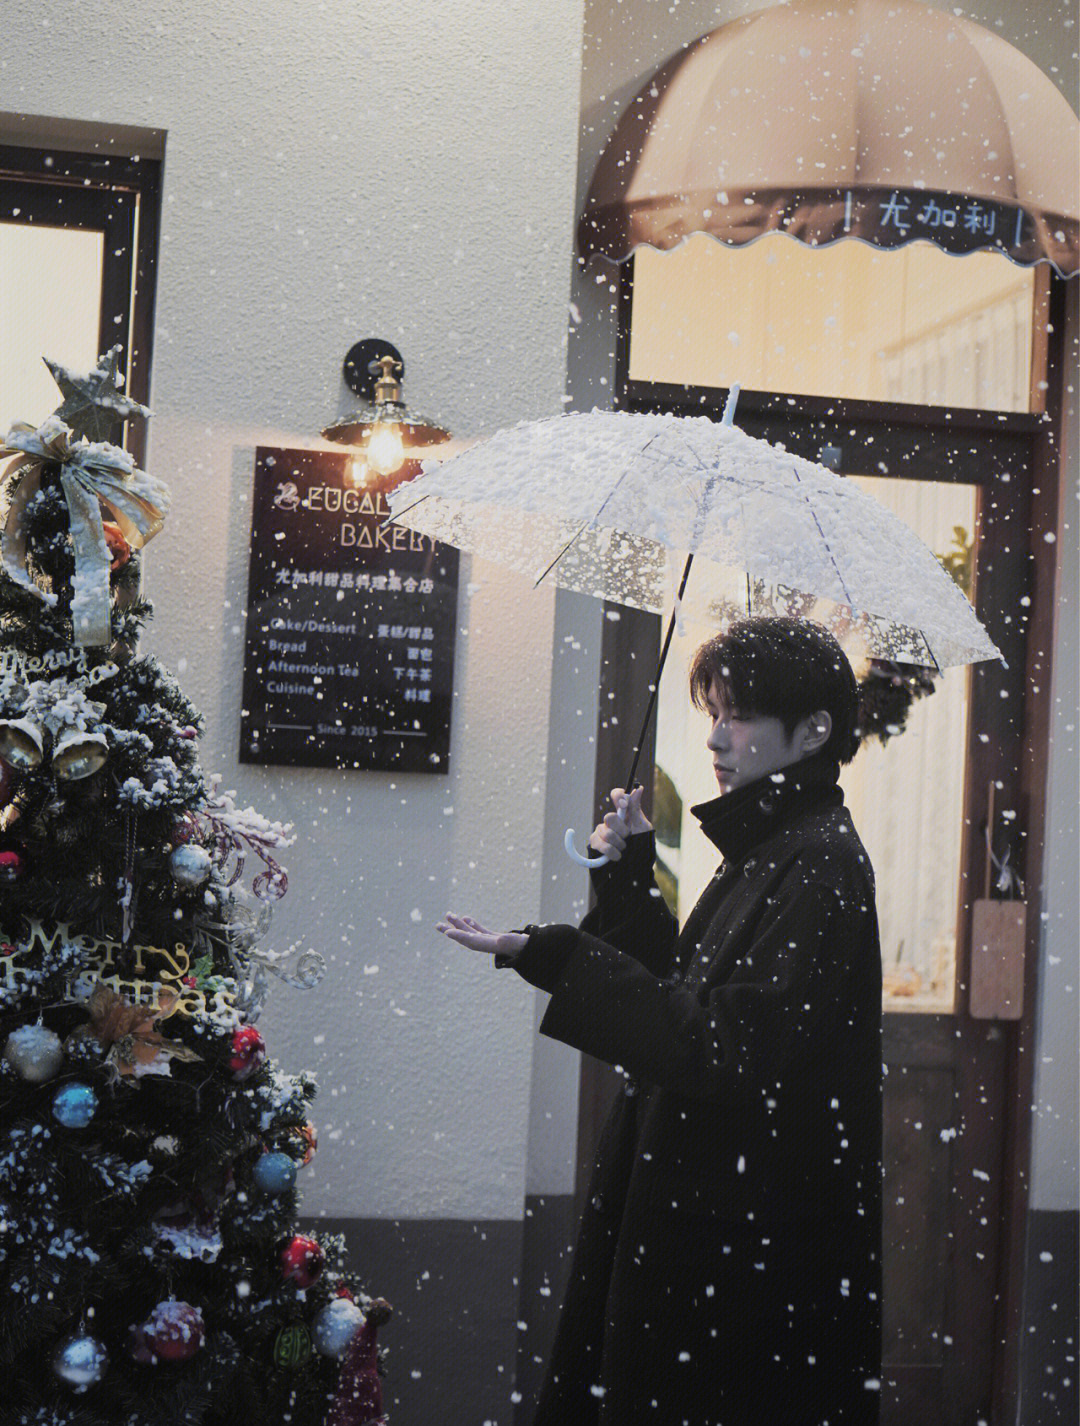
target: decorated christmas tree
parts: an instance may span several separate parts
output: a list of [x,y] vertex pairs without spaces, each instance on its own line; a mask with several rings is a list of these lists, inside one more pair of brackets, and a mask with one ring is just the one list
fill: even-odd
[[236,804],[198,765],[199,716],[168,671],[136,648],[151,609],[140,593],[140,550],[162,527],[169,503],[166,488],[108,440],[123,422],[150,414],[122,395],[114,350],[85,378],[49,364],[65,399],[43,426],[9,432],[2,455],[12,458],[0,482],[0,1047],[0,1370],[0,1426],[169,1426],[173,1423],[351,1426],[382,1419],[374,1332],[390,1311],[346,1278],[341,1243],[297,1231],[297,1175],[315,1151],[311,1077],[286,1074],[268,1058],[256,1022],[272,974],[301,987],[321,978],[322,958],[309,950],[296,961],[266,948],[270,906],[287,888],[279,860],[290,830]]

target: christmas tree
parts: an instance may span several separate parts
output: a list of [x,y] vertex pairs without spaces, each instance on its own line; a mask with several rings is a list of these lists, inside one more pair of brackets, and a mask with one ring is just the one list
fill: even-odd
[[374,1336],[390,1309],[346,1280],[341,1242],[298,1232],[296,1176],[315,1151],[311,1076],[285,1074],[267,1057],[256,1021],[272,974],[302,986],[322,976],[321,956],[306,951],[297,962],[264,948],[271,903],[287,889],[278,854],[289,844],[289,829],[239,807],[197,761],[200,718],[173,677],[136,645],[152,609],[140,593],[140,550],[163,527],[168,490],[108,440],[120,423],[150,414],[122,394],[115,349],[86,377],[49,364],[65,399],[42,427],[15,427],[0,454],[14,457],[0,482],[0,1041],[0,1360],[5,1380],[0,1426],[146,1426],[295,1423],[350,1426],[382,1419]]

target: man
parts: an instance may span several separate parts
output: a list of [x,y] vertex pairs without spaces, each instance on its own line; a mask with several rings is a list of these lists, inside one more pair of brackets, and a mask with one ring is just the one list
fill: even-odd
[[612,792],[614,806],[590,840],[611,862],[592,873],[597,902],[579,928],[557,925],[496,934],[467,917],[447,916],[438,929],[470,949],[491,953],[551,996],[541,1031],[622,1069],[628,1078],[605,1127],[535,1426],[874,1426],[880,1413],[881,969],[872,871],[837,786],[840,766],[857,751],[857,686],[849,664],[830,634],[793,619],[752,619],[701,647],[691,669],[691,697],[711,719],[707,742],[719,795],[692,810],[724,859],[679,934],[653,878],[654,836],[640,808],[641,790]]

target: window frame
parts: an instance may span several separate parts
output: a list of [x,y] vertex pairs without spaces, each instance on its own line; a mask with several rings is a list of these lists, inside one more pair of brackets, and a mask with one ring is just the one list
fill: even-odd
[[[127,394],[144,405],[149,398],[160,225],[162,161],[98,153],[70,152],[64,149],[2,144],[0,148],[0,192],[3,196],[2,222],[100,231],[104,234],[99,332],[99,353],[120,342],[120,370],[125,373]],[[139,465],[145,463],[146,437],[145,422],[125,422],[123,443]],[[59,207],[69,203],[59,222]]]

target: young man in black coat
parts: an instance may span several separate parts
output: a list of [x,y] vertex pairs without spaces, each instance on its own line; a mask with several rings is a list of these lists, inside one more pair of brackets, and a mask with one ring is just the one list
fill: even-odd
[[557,925],[493,934],[468,917],[447,916],[439,929],[468,948],[491,954],[552,996],[541,1031],[622,1069],[627,1081],[606,1124],[535,1426],[875,1426],[879,1418],[881,1269],[881,968],[872,872],[837,785],[840,766],[856,752],[857,687],[849,663],[831,636],[803,620],[757,619],[743,622],[699,649],[691,673],[691,697],[710,717],[707,744],[719,795],[692,810],[724,860],[679,933],[653,879],[654,836],[640,808],[641,791],[611,793],[616,808],[595,829],[590,844],[612,860],[592,873],[597,902],[579,928]]

